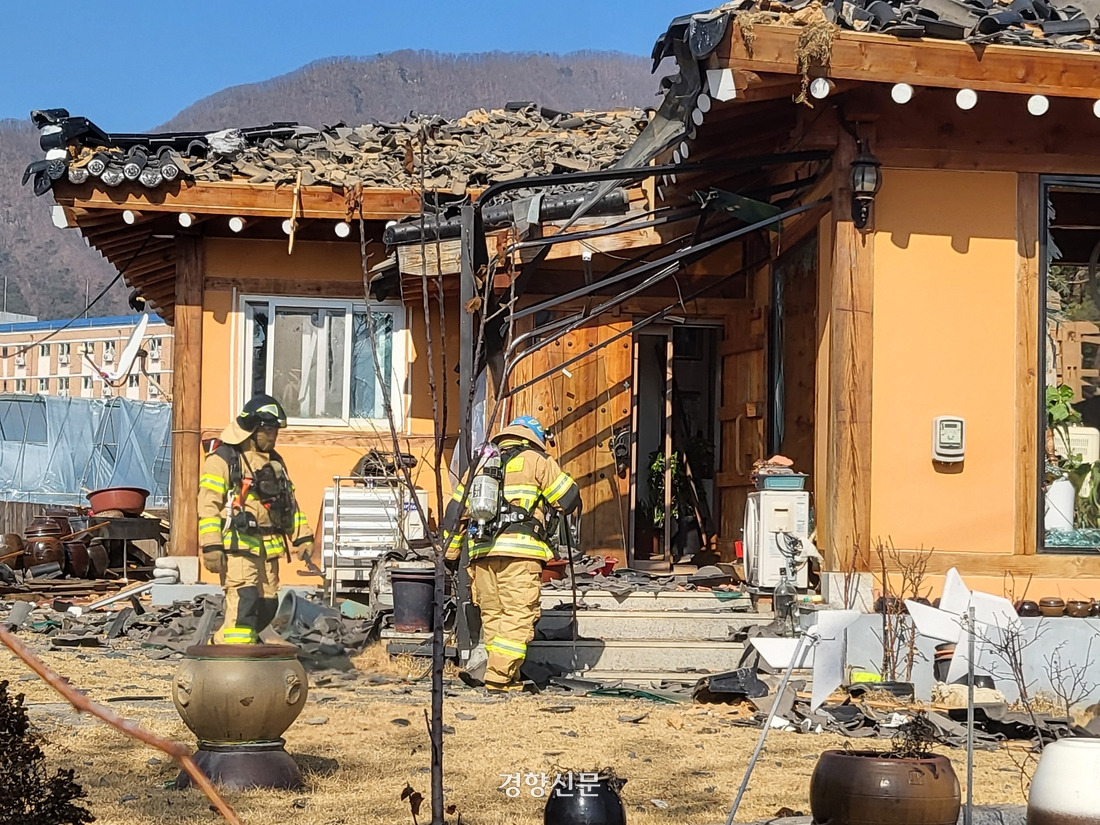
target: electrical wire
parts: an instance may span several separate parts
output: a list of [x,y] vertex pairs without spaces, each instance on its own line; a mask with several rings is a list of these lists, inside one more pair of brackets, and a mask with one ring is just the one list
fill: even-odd
[[24,354],[31,349],[44,343],[71,326],[83,315],[95,305],[123,276],[133,262],[141,255],[152,235],[146,236],[139,248],[108,284],[81,310],[72,318],[62,326],[52,331],[43,338],[28,344],[5,358]]

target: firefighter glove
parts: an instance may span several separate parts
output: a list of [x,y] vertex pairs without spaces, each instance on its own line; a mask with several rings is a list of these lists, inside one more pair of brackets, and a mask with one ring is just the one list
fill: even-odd
[[308,564],[312,562],[313,550],[313,543],[308,541],[297,547],[298,553],[298,559]]
[[203,564],[206,570],[214,574],[220,574],[226,572],[227,557],[224,548],[219,545],[212,545],[203,548]]

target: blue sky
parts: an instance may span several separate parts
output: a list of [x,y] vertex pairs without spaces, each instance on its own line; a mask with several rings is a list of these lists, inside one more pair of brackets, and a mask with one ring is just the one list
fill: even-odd
[[317,59],[334,56],[368,56],[405,48],[445,52],[610,50],[648,55],[656,39],[674,17],[709,6],[687,6],[677,0],[510,0],[359,0],[355,2],[324,0],[215,1],[207,0],[102,0],[98,3],[70,0],[3,0],[4,33],[0,35],[0,118],[26,119],[30,109],[60,107],[89,118],[106,131],[142,131],[156,127],[193,102],[229,86],[259,81],[289,72]]

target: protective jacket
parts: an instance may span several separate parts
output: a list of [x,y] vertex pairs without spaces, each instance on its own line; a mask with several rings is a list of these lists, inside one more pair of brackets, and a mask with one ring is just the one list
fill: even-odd
[[[464,532],[457,532],[448,548],[446,556],[452,561],[460,557],[463,543],[469,543],[469,561],[492,557],[532,559],[544,563],[554,556],[544,536],[546,518],[551,508],[568,513],[576,509],[581,503],[579,487],[571,476],[565,472],[554,458],[525,440],[505,437],[497,441],[503,456],[503,498],[512,514],[526,517],[505,521],[497,533],[474,541]],[[463,515],[461,502],[464,496],[464,485],[457,484],[444,520],[444,530],[448,533]]]
[[[206,457],[199,485],[198,506],[200,544],[203,548],[220,547],[229,553],[253,554],[266,558],[277,557],[286,550],[285,534],[295,547],[313,541],[313,532],[304,513],[300,510],[282,458],[276,452],[266,453],[257,451],[251,441],[236,446],[223,444]],[[269,489],[273,478],[275,487],[283,486],[285,493],[272,500]],[[234,466],[239,459],[239,470]]]

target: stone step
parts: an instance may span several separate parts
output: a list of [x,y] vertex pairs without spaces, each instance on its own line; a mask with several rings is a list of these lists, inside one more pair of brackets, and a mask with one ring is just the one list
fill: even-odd
[[690,668],[719,672],[736,669],[744,647],[741,643],[700,641],[636,639],[626,640],[607,640],[583,639],[576,642],[576,658],[574,662],[573,641],[532,641],[528,646],[527,656],[529,660],[547,665],[566,673],[581,676],[592,670],[617,673],[636,672],[667,672]]
[[[578,594],[578,603],[610,609],[651,611],[656,610],[708,610],[733,612],[752,610],[751,599],[745,593],[721,591],[637,591],[624,595],[617,595],[608,591],[592,590],[580,590]],[[568,605],[572,604],[572,594],[570,589],[542,589],[541,603],[544,610],[563,603]]]
[[[740,628],[756,624],[767,624],[773,619],[771,614],[724,611],[720,612],[655,610],[580,609],[577,614],[578,636],[599,639],[701,640],[725,640],[730,628]],[[562,633],[568,633],[572,615],[571,609],[549,610],[544,607],[541,617],[536,626],[536,633],[550,638],[562,639]]]

